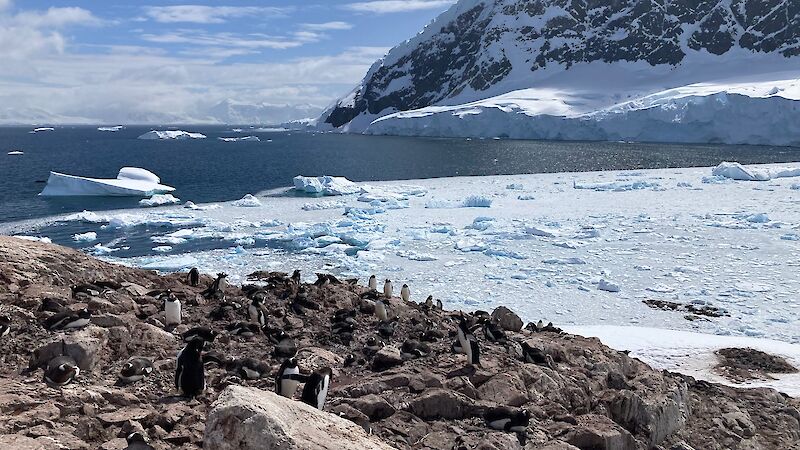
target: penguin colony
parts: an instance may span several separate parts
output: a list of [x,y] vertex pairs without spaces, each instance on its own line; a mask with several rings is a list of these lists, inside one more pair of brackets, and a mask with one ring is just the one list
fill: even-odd
[[[284,397],[297,399],[323,411],[334,377],[334,367],[301,368],[297,358],[298,347],[294,337],[288,333],[277,319],[317,314],[321,306],[308,287],[300,282],[300,271],[295,271],[290,277],[287,273],[258,271],[249,275],[248,280],[254,283],[242,287],[240,295],[228,296],[235,288],[227,286],[227,274],[220,273],[200,295],[213,308],[208,315],[212,325],[190,327],[180,335],[185,346],[177,353],[174,378],[175,393],[189,399],[203,395],[206,388],[206,368],[216,366],[244,380],[274,379],[274,392]],[[341,355],[343,367],[355,365],[370,366],[369,361],[392,341],[398,323],[410,322],[414,337],[398,342],[403,360],[431,357],[433,353],[429,344],[448,339],[442,323],[456,324],[450,347],[453,353],[463,354],[465,369],[479,367],[482,341],[506,347],[508,352],[524,362],[552,366],[552,361],[542,350],[509,339],[502,327],[485,312],[444,314],[442,303],[431,296],[421,303],[412,303],[409,285],[402,285],[399,299],[393,297],[392,280],[386,279],[381,293],[377,289],[377,277],[371,276],[366,290],[358,286],[355,279],[342,281],[329,274],[317,274],[316,288],[330,284],[348,287],[356,296],[351,307],[337,308],[330,320],[330,339],[352,347],[353,353]],[[487,427],[516,434],[523,446],[531,414],[527,410],[509,407],[486,408],[482,414]],[[76,380],[82,372],[63,339],[60,354],[43,364],[43,380],[49,387],[60,388]],[[44,301],[41,309],[53,312],[40,323],[43,328],[52,332],[80,329],[90,323],[92,314],[87,308],[72,312],[57,302]],[[222,351],[213,349],[216,338],[224,335],[226,339],[264,339],[273,346],[272,354],[263,360],[252,358],[231,358]],[[173,330],[182,323],[184,304],[191,308],[189,298],[182,301],[176,293],[167,289],[148,292],[148,296],[161,300],[165,330]],[[143,380],[154,371],[153,362],[146,358],[133,356],[118,369],[118,385],[129,385]],[[111,283],[96,282],[72,286],[72,297],[97,296],[119,287]],[[391,307],[394,301],[419,312],[422,316],[408,320],[395,314]],[[132,433],[127,439],[130,448],[149,448],[146,439],[139,433]],[[0,338],[14,332],[10,317],[0,316]],[[192,269],[185,278],[185,285],[193,287],[199,286],[201,279],[198,269]],[[561,331],[550,324],[545,324],[529,324],[530,331]],[[357,317],[373,317],[371,330],[358,326]],[[267,309],[266,300],[277,301],[285,307]],[[272,374],[269,359],[280,361],[280,368]],[[375,359],[372,364],[372,370],[386,369]],[[357,337],[363,337],[363,346],[357,349],[354,343]],[[479,339],[475,331],[482,331],[483,338]],[[293,330],[296,337],[301,330]]]

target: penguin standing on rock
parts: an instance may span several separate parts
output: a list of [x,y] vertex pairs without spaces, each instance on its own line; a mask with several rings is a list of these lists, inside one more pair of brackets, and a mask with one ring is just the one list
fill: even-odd
[[292,357],[285,360],[281,365],[276,376],[275,385],[277,394],[287,398],[292,398],[300,383],[301,382],[306,381],[306,377],[300,374],[299,368],[296,359]]
[[62,339],[62,356],[55,357],[47,363],[44,374],[44,380],[47,385],[51,387],[62,387],[73,381],[80,374],[80,369],[74,359],[67,354],[66,343]]
[[253,298],[248,308],[248,314],[251,322],[256,323],[263,327],[266,323],[266,317],[264,312],[262,308],[262,301],[260,297],[255,297],[257,298]]
[[391,280],[387,279],[386,278],[384,285],[384,295],[387,299],[392,297],[393,289]]
[[467,347],[464,348],[467,359],[468,364],[481,366],[480,359],[480,346],[478,340],[474,336],[470,336],[468,339]]
[[403,284],[402,288],[401,289],[401,297],[404,301],[408,302],[410,298],[410,290],[407,284]]
[[218,273],[216,278],[209,288],[208,288],[201,293],[202,296],[207,299],[218,298],[224,298],[224,292],[227,286],[227,274],[223,273]]
[[180,395],[192,398],[202,393],[205,388],[205,381],[204,366],[201,353],[205,342],[201,339],[194,339],[187,344],[178,354],[176,371],[175,376],[175,386]]
[[371,275],[368,282],[368,287],[372,290],[377,290],[377,279],[375,275]]
[[198,269],[195,267],[190,270],[187,276],[187,284],[190,286],[194,287],[198,286],[199,282],[199,278],[200,274]]
[[301,274],[300,270],[294,270],[290,278],[290,281],[296,285],[299,285],[301,281]]
[[379,321],[383,322],[388,321],[388,308],[384,301],[379,299],[375,301],[375,314]]
[[301,397],[302,401],[320,410],[322,410],[324,406],[332,377],[332,370],[328,366],[312,373],[306,382]]
[[165,300],[164,306],[165,314],[165,322],[166,326],[178,326],[181,322],[181,303],[179,299],[171,293]]

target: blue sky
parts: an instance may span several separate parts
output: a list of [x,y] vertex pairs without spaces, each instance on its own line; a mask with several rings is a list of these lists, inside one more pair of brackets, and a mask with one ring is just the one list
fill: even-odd
[[0,94],[0,122],[19,117],[53,115],[52,122],[86,119],[108,122],[203,121],[210,107],[226,99],[253,104],[326,105],[356,85],[371,63],[393,46],[414,35],[441,12],[448,8],[455,0],[377,0],[180,2],[176,1],[126,2],[113,0],[93,1],[60,1],[0,0]]

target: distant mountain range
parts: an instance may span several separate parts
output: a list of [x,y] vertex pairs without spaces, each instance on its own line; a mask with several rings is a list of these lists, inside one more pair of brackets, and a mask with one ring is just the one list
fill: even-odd
[[359,86],[326,110],[317,121],[317,127],[357,133],[446,136],[699,142],[800,145],[800,1],[789,0],[460,0],[413,38],[397,46],[372,66]]

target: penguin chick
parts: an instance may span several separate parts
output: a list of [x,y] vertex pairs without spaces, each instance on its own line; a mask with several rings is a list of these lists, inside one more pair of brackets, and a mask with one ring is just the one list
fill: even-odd
[[153,371],[153,365],[150,359],[139,357],[132,357],[121,368],[118,379],[119,383],[123,385],[132,383],[143,379]]

